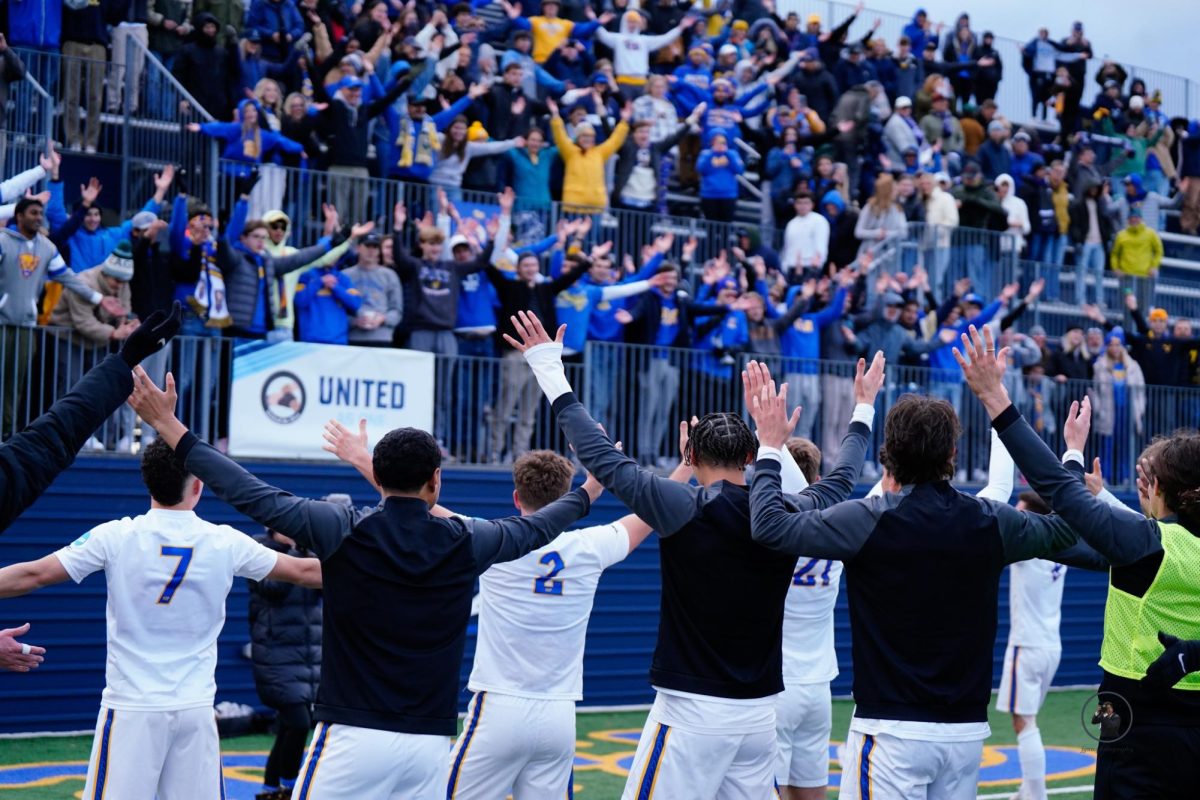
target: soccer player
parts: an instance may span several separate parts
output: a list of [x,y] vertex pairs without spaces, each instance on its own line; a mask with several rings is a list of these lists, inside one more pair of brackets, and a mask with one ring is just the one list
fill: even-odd
[[[1200,434],[1184,431],[1150,445],[1151,458],[1139,462],[1138,491],[1145,516],[1093,497],[1053,455],[1012,404],[1002,381],[1007,367],[1007,348],[995,353],[990,331],[972,331],[963,337],[963,354],[957,356],[967,381],[1033,489],[1100,554],[1111,563],[1100,664],[1104,672],[1099,693],[1121,716],[1120,728],[1115,738],[1102,737],[1097,753],[1095,797],[1099,800],[1130,797],[1191,798],[1200,782],[1200,675],[1188,673],[1186,648],[1180,640],[1200,640],[1200,466]],[[1082,427],[1084,441],[1090,421],[1090,401],[1085,398],[1082,404],[1073,403],[1064,425],[1064,437],[1071,441],[1070,431]],[[1167,652],[1180,663],[1167,666]]]
[[[0,533],[44,492],[59,474],[71,464],[89,436],[122,405],[132,389],[131,368],[162,348],[179,331],[181,308],[176,304],[169,315],[160,311],[151,314],[124,342],[119,353],[111,355],[87,373],[73,388],[27,427],[0,445]],[[16,628],[0,630],[0,668],[18,672],[28,672],[42,662],[46,649],[15,641],[30,630],[27,623]],[[9,359],[16,352],[10,348]],[[0,437],[9,432],[0,430]]]
[[513,560],[550,541],[587,512],[602,488],[593,480],[531,516],[491,521],[436,517],[431,513],[441,490],[441,454],[437,443],[429,433],[411,428],[394,429],[382,438],[372,454],[372,475],[383,496],[379,507],[359,511],[340,504],[301,499],[262,482],[214,449],[201,443],[175,417],[174,378],[168,374],[166,391],[160,391],[139,368],[131,403],[194,473],[206,480],[218,496],[246,515],[314,552],[323,564],[324,617],[322,674],[313,718],[319,722],[294,794],[295,800],[357,800],[368,797],[413,800],[433,800],[445,794],[446,756],[457,727],[458,683],[475,580],[494,563]]
[[[510,344],[524,353],[579,459],[592,474],[659,534],[662,571],[661,617],[650,677],[657,693],[633,761],[623,797],[703,797],[726,796],[766,797],[774,792],[775,746],[774,696],[783,690],[781,644],[785,600],[796,565],[795,557],[773,553],[750,540],[749,497],[743,472],[755,454],[755,438],[740,416],[728,412],[705,415],[691,430],[685,457],[694,470],[699,487],[672,482],[643,469],[617,449],[574,396],[560,360],[565,325],[552,342],[536,316],[523,312],[510,319],[520,340],[505,333]],[[882,357],[877,357],[868,374],[860,360],[856,382],[856,409],[837,464],[828,477],[788,501],[796,508],[826,508],[849,497],[863,463],[876,395],[883,378]]]
[[225,622],[225,602],[235,576],[288,581],[320,589],[321,569],[317,559],[298,559],[270,550],[237,530],[204,521],[194,513],[204,484],[187,471],[164,442],[155,440],[142,451],[141,474],[151,498],[151,509],[141,516],[105,523],[85,533],[70,545],[40,559],[0,569],[0,598],[17,596],[71,579],[78,583],[95,571],[104,571],[108,587],[106,680],[83,795],[88,798],[157,798],[167,800],[225,796],[214,707],[218,636]]
[[[846,502],[825,510],[790,512],[779,484],[779,447],[786,443],[797,417],[788,418],[786,387],[777,392],[767,386],[751,405],[761,444],[751,492],[752,539],[776,550],[844,562],[848,577],[856,702],[843,770],[842,797],[881,800],[927,795],[952,800],[974,798],[984,739],[988,738],[987,707],[990,695],[999,575],[1006,563],[1056,552],[1075,544],[1076,535],[1063,520],[1019,512],[1003,502],[964,494],[951,487],[959,428],[954,409],[943,401],[911,395],[901,397],[888,414],[881,457],[887,472],[882,496]],[[939,619],[936,631],[922,632],[920,620]]]
[[[1021,799],[1046,800],[1045,753],[1036,718],[1050,686],[1061,657],[1061,643],[1059,630],[1066,565],[1043,559],[1031,559],[1010,564],[1010,627],[996,709],[1012,715],[1022,774]],[[1019,496],[1016,509],[1048,516],[1052,509],[1033,491],[1024,491]]]

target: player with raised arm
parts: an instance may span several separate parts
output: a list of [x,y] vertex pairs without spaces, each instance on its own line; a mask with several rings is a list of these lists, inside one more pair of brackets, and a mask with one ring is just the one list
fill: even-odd
[[[561,363],[563,326],[552,341],[535,315],[524,312],[510,319],[517,337],[505,334],[511,346],[523,352],[580,461],[599,481],[660,535],[662,587],[658,640],[649,676],[657,694],[641,736],[624,792],[624,798],[733,796],[763,798],[773,796],[776,752],[774,698],[782,689],[781,642],[784,604],[797,560],[756,545],[750,538],[749,495],[743,472],[754,456],[755,438],[740,416],[729,412],[705,415],[691,430],[685,454],[700,486],[675,483],[642,468],[616,448],[574,396]],[[849,497],[862,465],[873,415],[873,400],[883,378],[882,358],[877,358],[869,372],[860,360],[856,386],[857,405],[838,462],[828,477],[787,501],[792,508],[827,508]]]
[[[465,729],[452,750],[446,797],[454,800],[483,798],[571,796],[576,736],[575,703],[582,698],[583,659],[586,630],[600,576],[605,569],[623,560],[650,534],[650,527],[632,514],[611,524],[564,532],[548,544],[516,560],[491,566],[480,578],[478,635],[473,667],[467,688],[474,693],[467,712]],[[569,492],[575,469],[567,458],[542,449],[521,455],[513,465],[514,504],[523,515],[532,514]],[[353,466],[372,482],[364,419],[356,436],[335,420],[326,425],[326,449]],[[681,463],[671,478],[685,483],[691,476],[691,468]],[[688,423],[681,423],[681,453],[686,447]]]
[[[1104,672],[1100,687],[1101,698],[1113,704],[1121,719],[1116,737],[1102,736],[1097,752],[1095,796],[1098,800],[1132,797],[1191,798],[1200,782],[1200,674],[1189,674],[1185,641],[1200,639],[1200,433],[1180,432],[1150,445],[1150,458],[1140,460],[1138,486],[1143,515],[1092,496],[1072,471],[1059,462],[1010,401],[1003,380],[1007,365],[1007,347],[996,354],[990,329],[980,334],[973,326],[955,354],[967,381],[1033,489],[1096,551],[1111,563],[1100,664]],[[1068,426],[1090,422],[1090,401],[1086,398],[1067,411]],[[1077,450],[1066,456],[1083,461]]]
[[206,522],[194,513],[204,484],[185,469],[165,442],[155,441],[143,450],[140,473],[151,497],[151,509],[140,516],[112,521],[91,529],[70,545],[40,559],[0,569],[0,598],[17,596],[71,579],[78,583],[94,572],[104,571],[108,589],[106,679],[83,795],[88,798],[157,798],[167,800],[225,796],[217,730],[213,710],[216,688],[217,639],[225,621],[225,605],[234,577],[280,580],[321,588],[321,568],[318,560],[295,558],[270,550],[235,529]]
[[517,558],[551,540],[588,511],[601,486],[592,481],[530,516],[489,521],[439,517],[431,513],[441,490],[441,454],[436,441],[426,432],[410,428],[393,429],[380,440],[372,454],[372,475],[382,494],[377,508],[356,510],[340,504],[301,499],[259,480],[213,448],[199,442],[175,417],[174,377],[167,375],[167,391],[160,391],[139,368],[131,403],[197,476],[204,478],[215,494],[246,515],[313,551],[323,564],[324,619],[322,672],[313,719],[319,722],[295,791],[296,800],[358,800],[365,797],[430,800],[444,796],[446,755],[457,728],[458,683],[475,580],[492,564]]
[[[761,443],[751,493],[752,539],[776,550],[844,561],[848,578],[856,706],[843,767],[842,797],[887,800],[927,795],[956,800],[975,797],[983,742],[990,733],[987,723],[1000,570],[1010,561],[1057,552],[1075,543],[1075,534],[1062,520],[1020,513],[1003,502],[965,494],[951,487],[959,428],[954,409],[943,401],[911,395],[900,397],[887,416],[881,460],[887,471],[881,496],[846,502],[825,510],[791,512],[780,486],[779,453],[797,419],[788,417],[786,385],[779,392],[765,386],[751,408]],[[919,620],[939,619],[936,632],[922,632]]]

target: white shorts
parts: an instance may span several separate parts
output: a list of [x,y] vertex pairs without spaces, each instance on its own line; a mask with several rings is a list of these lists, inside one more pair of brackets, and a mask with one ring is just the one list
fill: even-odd
[[101,707],[83,794],[85,798],[157,798],[161,800],[185,800],[198,797],[225,798],[218,734],[213,708],[206,707],[174,711],[128,711]]
[[832,713],[830,683],[785,685],[785,691],[776,697],[776,731],[778,751],[775,774],[778,785],[800,788],[824,787],[828,784],[830,739],[832,728]]
[[450,737],[401,733],[319,721],[314,732],[312,742],[299,773],[293,795],[296,800],[441,800],[445,794],[446,756],[450,746]]
[[1057,669],[1061,656],[1061,648],[1015,646],[1008,645],[1005,655],[1001,682],[996,703],[996,710],[1027,716],[1034,716],[1039,712]]
[[701,733],[675,728],[657,719],[657,699],[645,723],[621,800],[674,800],[681,797],[690,800],[706,800],[719,797],[723,800],[776,800],[778,796],[774,785],[775,735],[772,729],[749,733]]
[[449,777],[445,793],[446,800],[503,800],[510,795],[519,798],[563,798],[571,795],[576,734],[574,701],[523,698],[491,692],[479,692],[474,695],[468,708],[464,730],[451,751]]
[[984,741],[946,742],[903,739],[885,734],[864,734],[852,730],[848,735],[842,772],[839,799],[844,800],[911,800],[924,797],[930,800],[975,800]]

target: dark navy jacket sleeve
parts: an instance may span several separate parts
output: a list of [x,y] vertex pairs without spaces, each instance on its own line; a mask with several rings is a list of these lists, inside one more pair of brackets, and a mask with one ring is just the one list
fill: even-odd
[[793,503],[800,503],[802,508],[827,508],[844,501],[849,497],[855,486],[864,464],[870,430],[863,422],[853,422],[843,439],[838,459],[834,467],[826,477],[807,487],[797,497],[788,499]]
[[696,487],[672,481],[643,469],[633,460],[616,448],[572,392],[557,398],[552,406],[561,427],[584,467],[608,490],[653,528],[661,536],[669,536],[677,531],[697,514],[701,500],[700,490]]
[[[1093,548],[1109,560],[1114,567],[1126,566],[1162,550],[1158,523],[1131,510],[1113,507],[1094,497],[1062,464],[1012,405],[991,423],[1034,490]],[[1033,553],[1012,560],[1036,556],[1050,557],[1043,553]],[[1066,542],[1047,552],[1060,550],[1074,542]]]
[[867,541],[890,500],[885,496],[839,503],[831,507],[789,512],[781,488],[780,463],[773,459],[761,459],[756,463],[750,494],[751,520],[751,534],[754,541],[772,550],[810,557],[835,559],[845,561],[853,559]]
[[45,491],[58,475],[71,464],[89,436],[124,403],[133,390],[131,369],[118,355],[112,354],[90,371],[63,397],[22,431],[0,446],[0,532],[4,529]]
[[514,560],[550,542],[576,521],[587,515],[590,509],[590,497],[579,488],[531,515],[493,520],[472,519],[465,521],[472,533],[472,543],[478,574],[482,574],[494,563]]
[[362,512],[341,504],[302,498],[263,482],[214,448],[200,441],[189,431],[178,445],[175,453],[183,462],[187,470],[201,480],[221,499],[254,521],[293,539],[299,547],[311,550],[322,560],[332,555],[351,532]]

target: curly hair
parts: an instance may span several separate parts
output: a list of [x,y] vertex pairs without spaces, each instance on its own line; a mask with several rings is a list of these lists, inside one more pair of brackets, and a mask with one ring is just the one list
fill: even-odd
[[376,444],[372,457],[372,466],[376,480],[383,489],[401,492],[417,492],[429,482],[441,465],[441,452],[436,440],[427,432],[414,428],[407,427],[391,430]]
[[1153,442],[1144,452],[1152,457],[1151,477],[1157,481],[1165,504],[1168,509],[1193,521],[1200,520],[1200,434],[1194,431],[1179,431],[1169,438]]
[[880,451],[880,462],[896,481],[903,485],[945,480],[953,476],[955,469],[956,444],[961,434],[961,426],[954,409],[947,401],[918,395],[906,394],[899,398],[887,415],[884,434],[884,444]]
[[185,488],[190,475],[171,447],[160,438],[147,445],[142,452],[140,469],[143,482],[154,501],[164,506],[176,506],[182,502]]
[[554,452],[547,450],[534,450],[526,453],[517,458],[513,466],[513,480],[522,509],[528,512],[534,512],[548,505],[566,494],[570,489],[575,469],[568,459]]
[[757,451],[757,440],[744,420],[737,415],[727,412],[706,414],[690,431],[686,452],[686,461],[694,466],[700,464],[720,468],[744,469]]
[[822,457],[821,451],[816,444],[809,440],[801,437],[793,437],[787,441],[785,445],[801,470],[809,484],[816,483],[820,477],[820,468]]

